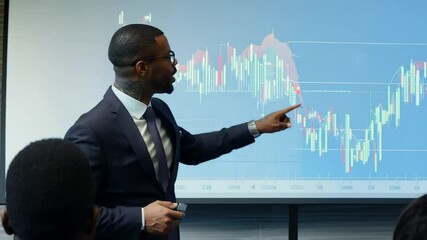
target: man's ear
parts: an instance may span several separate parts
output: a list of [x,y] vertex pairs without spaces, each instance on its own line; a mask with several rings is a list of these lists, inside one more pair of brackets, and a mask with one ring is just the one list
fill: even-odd
[[140,75],[144,75],[146,74],[148,70],[148,66],[147,62],[143,61],[138,61],[135,66],[136,70],[139,76]]
[[94,206],[93,209],[92,213],[85,221],[85,227],[84,231],[86,235],[91,235],[95,233],[96,226],[99,216],[99,208]]
[[6,209],[4,209],[1,214],[1,218],[3,227],[5,231],[8,235],[10,235],[14,234],[14,231],[12,227],[12,224],[8,216]]

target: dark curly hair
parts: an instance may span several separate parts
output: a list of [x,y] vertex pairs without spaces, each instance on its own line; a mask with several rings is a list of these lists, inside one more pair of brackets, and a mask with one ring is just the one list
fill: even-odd
[[21,240],[38,239],[74,239],[78,234],[82,234],[84,230],[85,219],[92,215],[94,207],[95,190],[90,168],[83,152],[72,143],[61,139],[46,139],[31,143],[18,153],[9,166],[6,179],[6,208],[15,233]]
[[393,240],[423,240],[427,239],[427,193],[411,202],[404,210],[401,214],[395,227],[393,236]]

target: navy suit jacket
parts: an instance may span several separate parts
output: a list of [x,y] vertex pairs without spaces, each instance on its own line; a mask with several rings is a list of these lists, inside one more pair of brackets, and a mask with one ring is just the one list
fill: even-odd
[[[166,200],[175,202],[174,184],[176,179],[179,163],[194,165],[216,158],[221,155],[254,142],[254,138],[249,131],[246,123],[241,124],[214,132],[192,135],[184,129],[178,126],[167,104],[157,98],[152,98],[151,104],[157,116],[165,127],[173,145],[173,159],[170,171],[170,181],[165,193],[157,180],[155,171],[144,141],[136,125],[127,110],[112,91],[110,87],[100,102],[88,112],[82,115],[66,133],[65,138],[77,144],[84,152],[90,164],[96,187],[96,205],[100,207],[100,215],[97,225],[96,239],[127,239],[131,240],[144,239],[168,239],[168,235],[158,236],[151,235],[141,230],[141,208],[157,200]],[[179,239],[179,234],[177,230],[169,234],[169,239]]]

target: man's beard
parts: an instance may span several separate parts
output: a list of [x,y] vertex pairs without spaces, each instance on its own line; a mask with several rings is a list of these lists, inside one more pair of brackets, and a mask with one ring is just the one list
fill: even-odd
[[174,87],[171,81],[169,80],[168,82],[164,81],[163,82],[158,79],[154,81],[154,85],[153,86],[155,90],[156,93],[165,93],[170,94],[174,91]]
[[174,87],[172,83],[165,91],[165,93],[170,94],[174,91]]

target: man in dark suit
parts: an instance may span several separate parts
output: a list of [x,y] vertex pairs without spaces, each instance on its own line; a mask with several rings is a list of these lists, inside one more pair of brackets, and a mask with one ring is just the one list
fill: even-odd
[[[157,93],[172,93],[177,61],[163,32],[152,26],[140,24],[132,24],[120,28],[112,37],[109,48],[109,58],[115,69],[115,82],[107,91],[100,103],[87,113],[81,116],[66,134],[65,138],[71,140],[83,149],[91,166],[97,189],[96,203],[100,208],[100,216],[97,226],[97,238],[102,239],[179,239],[178,224],[184,213],[172,210],[176,207],[174,187],[179,163],[194,165],[213,159],[254,142],[254,138],[263,133],[281,131],[291,126],[289,118],[281,119],[284,114],[300,106],[297,105],[275,112],[257,121],[253,121],[209,133],[193,135],[178,126],[168,106],[161,100],[152,96]],[[150,127],[154,121],[156,127]]]

